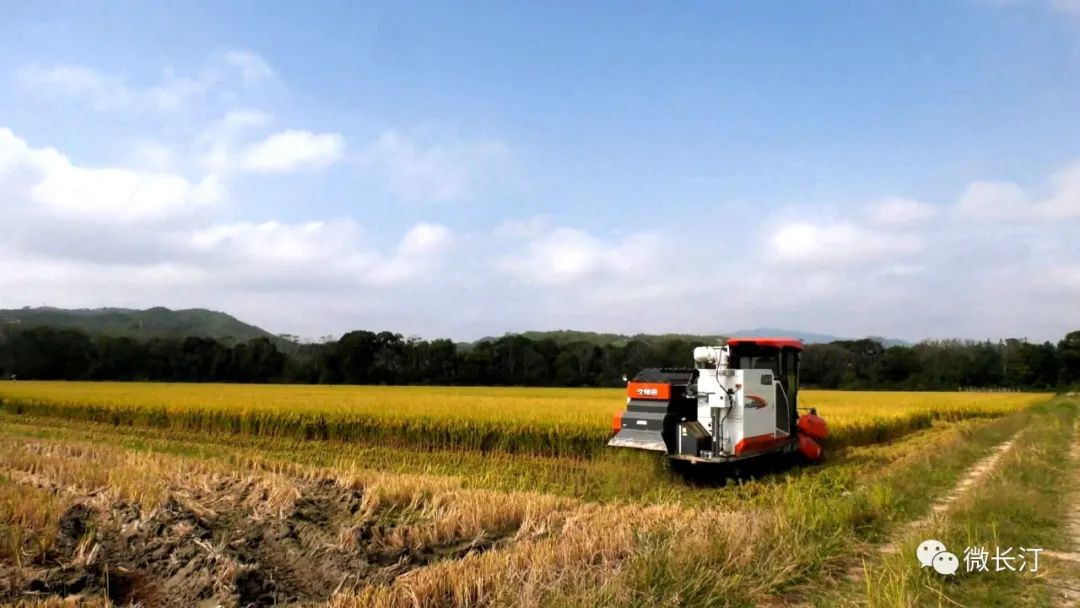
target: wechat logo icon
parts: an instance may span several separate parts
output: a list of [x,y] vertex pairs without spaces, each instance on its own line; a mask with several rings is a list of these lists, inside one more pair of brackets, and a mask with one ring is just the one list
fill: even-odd
[[956,555],[947,551],[943,543],[936,540],[930,539],[922,542],[918,547],[916,551],[918,559],[922,567],[931,567],[938,573],[942,575],[954,575],[959,568],[959,561]]

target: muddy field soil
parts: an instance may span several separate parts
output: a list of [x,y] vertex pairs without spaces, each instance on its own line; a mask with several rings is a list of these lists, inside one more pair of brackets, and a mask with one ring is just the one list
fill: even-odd
[[360,490],[343,488],[330,479],[304,484],[290,511],[279,516],[259,516],[243,506],[251,501],[228,501],[229,508],[222,510],[220,496],[236,488],[209,488],[202,493],[174,492],[159,506],[146,512],[137,505],[123,502],[102,505],[91,496],[76,501],[62,514],[55,542],[43,561],[17,568],[11,563],[0,565],[0,601],[52,597],[107,597],[113,604],[169,607],[272,606],[319,603],[339,591],[386,583],[403,574],[441,559],[454,559],[491,547],[491,542],[465,542],[419,550],[379,550],[371,540],[379,530],[359,516],[363,497]]

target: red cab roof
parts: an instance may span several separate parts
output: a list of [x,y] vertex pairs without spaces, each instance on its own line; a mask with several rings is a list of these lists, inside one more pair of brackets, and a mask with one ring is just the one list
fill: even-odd
[[751,344],[764,347],[781,348],[793,348],[799,350],[803,350],[803,344],[801,340],[789,337],[739,337],[727,339],[727,345],[734,346]]

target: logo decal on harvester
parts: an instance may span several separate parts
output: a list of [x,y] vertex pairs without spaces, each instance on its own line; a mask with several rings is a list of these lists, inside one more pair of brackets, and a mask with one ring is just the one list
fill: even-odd
[[636,392],[639,396],[643,396],[652,397],[658,396],[658,388],[637,388]]
[[767,403],[762,397],[755,395],[746,395],[745,400],[744,407],[756,409],[761,409],[766,407]]

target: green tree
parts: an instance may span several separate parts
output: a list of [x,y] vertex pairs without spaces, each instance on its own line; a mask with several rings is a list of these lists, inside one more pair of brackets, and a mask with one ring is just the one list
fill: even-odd
[[1058,349],[1060,360],[1060,376],[1063,383],[1069,385],[1080,383],[1080,331],[1075,331],[1067,334],[1064,338],[1058,345]]

